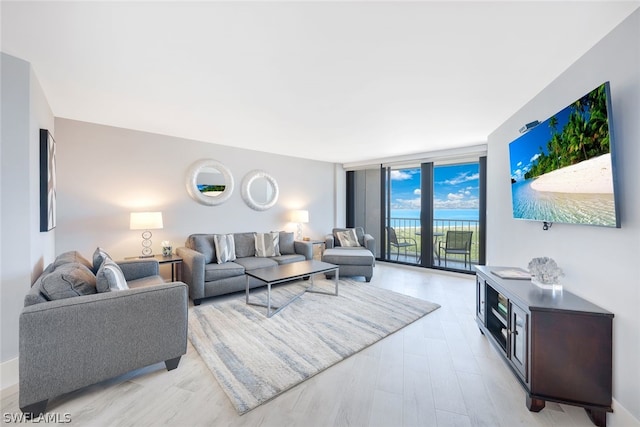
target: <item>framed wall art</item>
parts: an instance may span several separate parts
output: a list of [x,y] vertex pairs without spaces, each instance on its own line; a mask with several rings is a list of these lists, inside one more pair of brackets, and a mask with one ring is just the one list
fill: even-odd
[[56,146],[54,138],[47,129],[40,129],[40,232],[46,232],[52,230],[56,225]]

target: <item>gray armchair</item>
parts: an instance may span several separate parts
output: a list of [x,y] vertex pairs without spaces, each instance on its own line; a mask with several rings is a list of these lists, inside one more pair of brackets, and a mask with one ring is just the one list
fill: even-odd
[[46,411],[48,399],[125,373],[129,371],[164,361],[167,370],[176,369],[182,355],[186,353],[188,292],[187,285],[181,282],[165,283],[158,274],[159,268],[156,260],[119,263],[130,289],[79,296],[49,301],[45,299],[39,289],[43,276],[55,270],[54,264],[50,265],[36,282],[25,299],[25,306],[19,317],[19,407],[28,416],[38,416]]
[[[325,236],[325,250],[322,256],[323,261],[339,266],[339,273],[340,277],[349,276],[364,276],[366,283],[371,280],[375,263],[375,254],[376,248],[375,239],[370,235],[365,233],[363,227],[354,227],[359,246],[353,247],[342,247],[337,236],[338,232],[350,230],[346,228],[334,228],[331,234]],[[325,274],[327,278],[333,277],[334,272]]]

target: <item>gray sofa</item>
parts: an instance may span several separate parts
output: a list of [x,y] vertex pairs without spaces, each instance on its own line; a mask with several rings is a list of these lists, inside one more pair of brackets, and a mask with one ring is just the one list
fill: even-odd
[[[247,278],[244,271],[313,259],[313,245],[309,242],[294,241],[293,233],[279,232],[279,247],[281,255],[269,257],[255,257],[255,233],[251,232],[233,234],[235,245],[235,260],[222,263],[217,263],[214,241],[214,234],[193,234],[188,237],[184,247],[176,248],[176,254],[183,258],[182,269],[182,279],[189,287],[189,294],[195,305],[199,305],[202,299],[245,290]],[[264,286],[262,282],[252,278],[250,282],[250,288]]]
[[19,318],[19,407],[28,416],[38,416],[46,411],[48,400],[59,395],[111,378],[142,367],[164,361],[167,370],[175,369],[186,350],[188,297],[186,285],[181,282],[165,283],[159,273],[158,261],[152,260],[135,260],[118,263],[129,289],[98,292],[94,274],[104,273],[74,251],[61,255],[45,269],[25,297],[24,307]]
[[[376,249],[375,240],[370,234],[365,233],[363,227],[355,227],[354,229],[358,246],[354,247],[342,247],[336,233],[351,230],[347,228],[333,228],[332,233],[325,236],[325,249],[322,256],[322,261],[337,265],[339,266],[339,273],[340,277],[355,276],[364,276],[366,282],[370,282],[373,274],[373,268],[375,264],[375,253]],[[336,274],[332,272],[326,274],[327,279],[332,277]]]

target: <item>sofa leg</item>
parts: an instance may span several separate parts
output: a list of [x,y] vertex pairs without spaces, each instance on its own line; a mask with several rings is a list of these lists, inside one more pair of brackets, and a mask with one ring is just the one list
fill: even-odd
[[200,299],[194,299],[193,302],[195,306],[197,306],[201,304],[202,300]]
[[367,283],[370,282],[372,277],[371,276],[367,277],[365,275],[365,280]]
[[170,371],[177,368],[181,358],[181,356],[178,357],[173,359],[167,360],[165,362],[166,367],[167,371]]
[[32,419],[34,416],[37,417],[45,413],[48,401],[48,399],[46,400],[40,401],[20,408],[20,409],[27,419]]

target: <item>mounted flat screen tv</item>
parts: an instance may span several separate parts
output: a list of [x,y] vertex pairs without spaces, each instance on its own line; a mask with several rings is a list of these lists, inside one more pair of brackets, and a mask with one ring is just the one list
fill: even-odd
[[513,218],[540,221],[550,223],[584,224],[611,227],[620,227],[620,223],[615,194],[615,172],[614,141],[611,123],[611,104],[609,82],[605,82],[551,117],[531,129],[509,144]]

